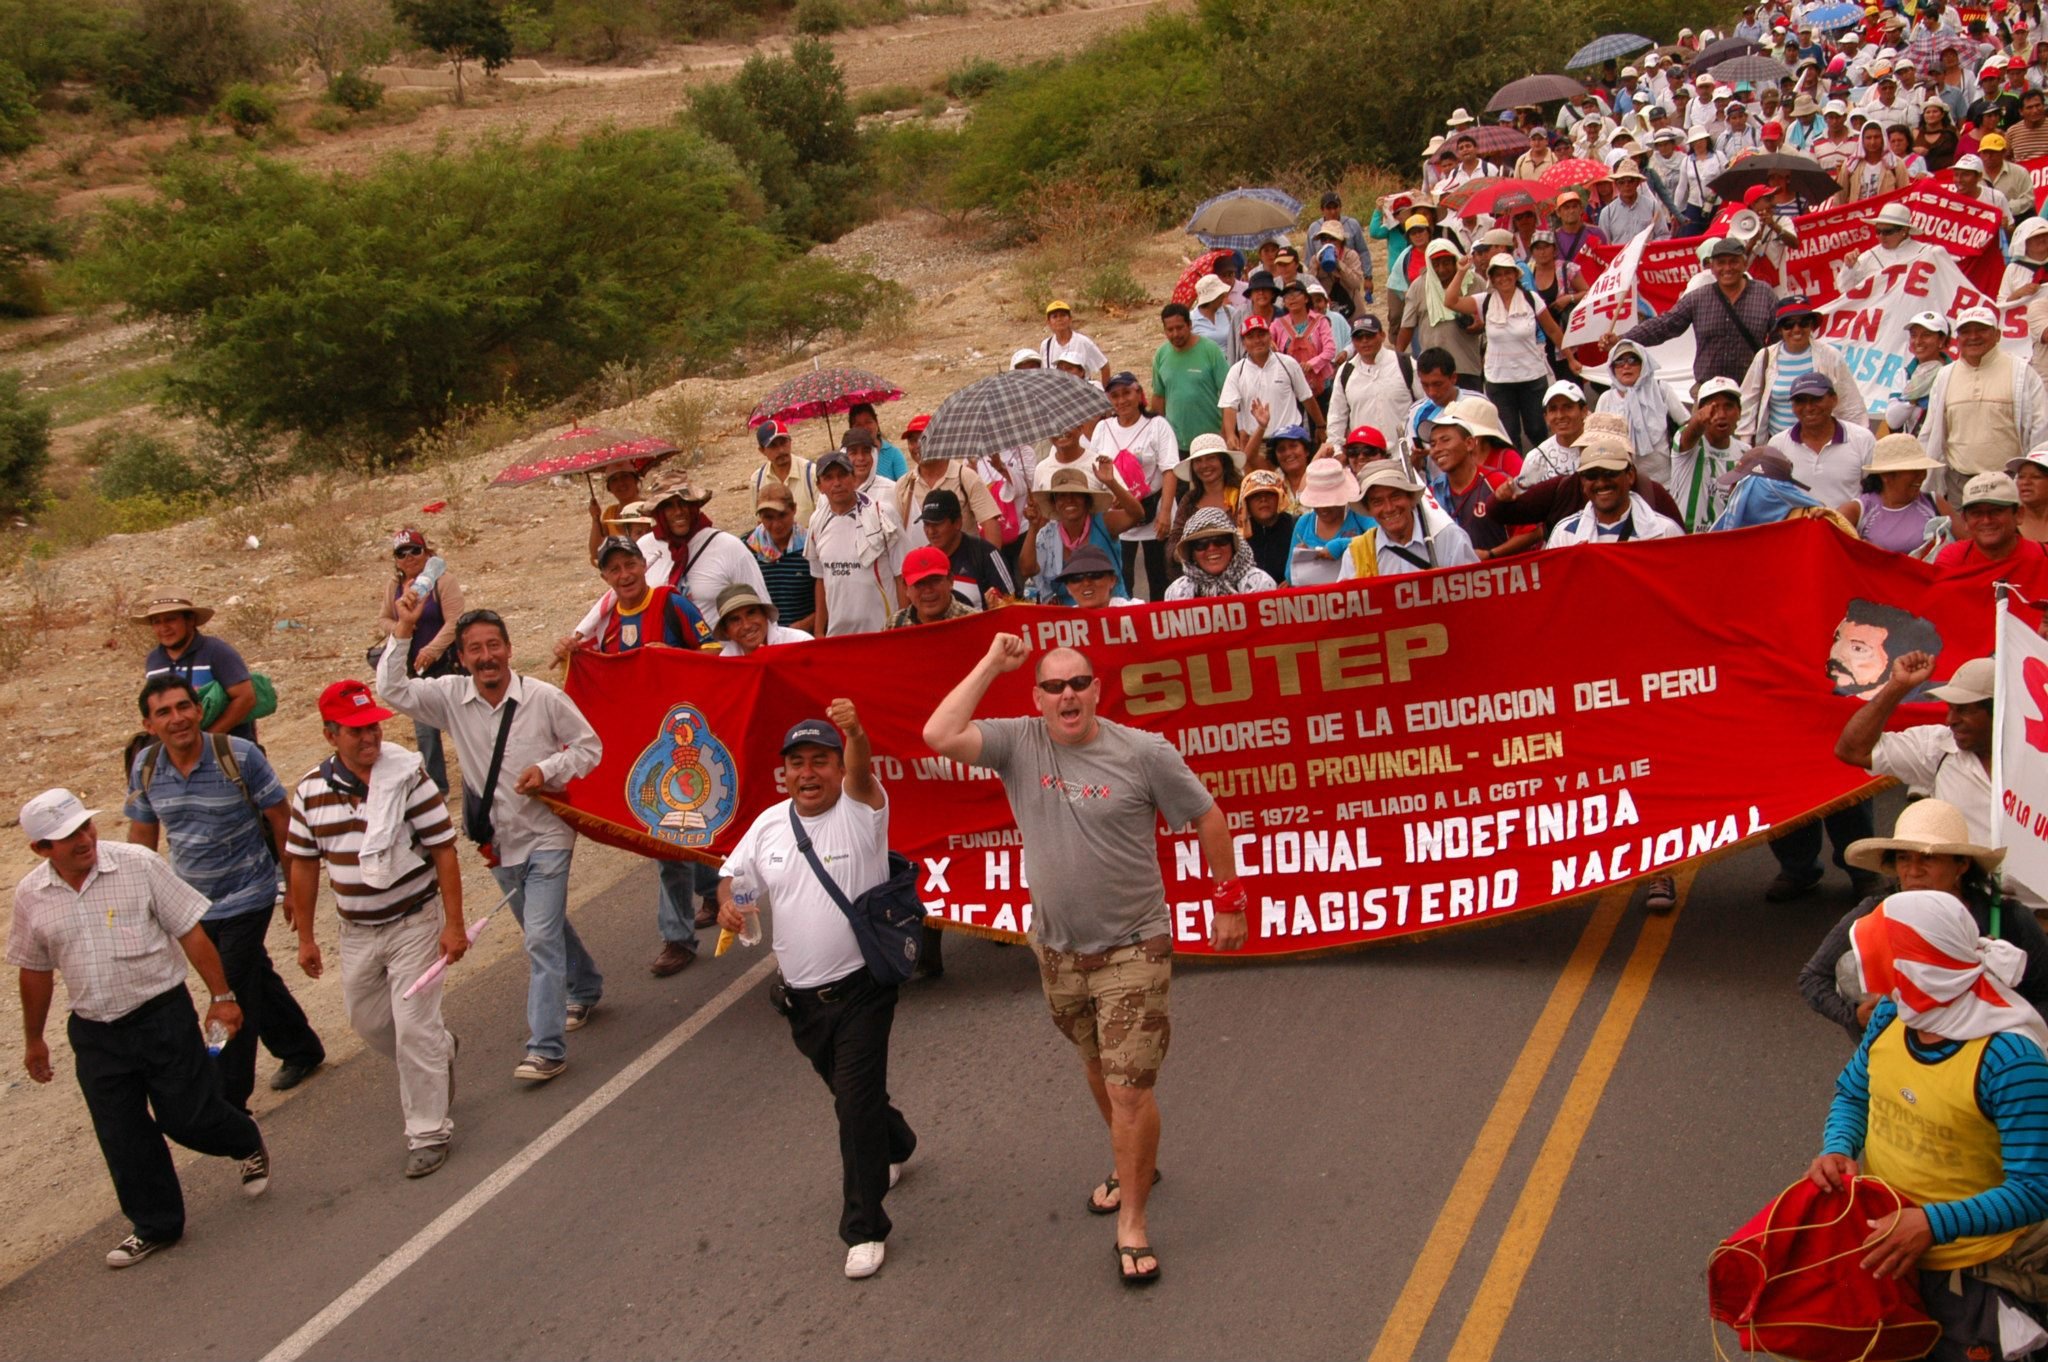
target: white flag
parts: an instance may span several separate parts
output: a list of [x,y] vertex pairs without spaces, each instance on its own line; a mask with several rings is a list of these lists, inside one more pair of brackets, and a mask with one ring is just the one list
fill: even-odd
[[1569,351],[1578,346],[1602,341],[1611,333],[1620,334],[1633,326],[1637,318],[1635,279],[1652,229],[1644,228],[1599,276],[1573,310],[1566,324],[1562,349]]

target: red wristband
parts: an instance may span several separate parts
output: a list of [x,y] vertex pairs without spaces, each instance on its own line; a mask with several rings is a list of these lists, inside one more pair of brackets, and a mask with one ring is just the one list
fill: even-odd
[[1249,896],[1240,879],[1233,878],[1226,880],[1220,879],[1215,882],[1212,891],[1212,908],[1216,914],[1245,914],[1249,909]]

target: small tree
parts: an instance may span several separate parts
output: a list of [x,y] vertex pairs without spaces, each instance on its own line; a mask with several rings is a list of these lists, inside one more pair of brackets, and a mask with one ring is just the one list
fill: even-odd
[[22,377],[18,371],[0,371],[0,510],[17,511],[30,509],[41,499],[43,475],[50,459],[50,414],[46,407],[29,399],[22,389]]
[[0,156],[12,156],[24,151],[38,140],[34,88],[21,71],[10,63],[0,60]]
[[504,20],[490,0],[393,0],[393,14],[422,44],[452,62],[456,79],[456,103],[464,102],[463,69],[466,62],[475,61],[489,74],[500,68],[513,54],[513,40]]
[[330,88],[342,77],[365,65],[382,61],[389,54],[392,16],[382,0],[277,0],[276,17],[292,45],[314,64]]

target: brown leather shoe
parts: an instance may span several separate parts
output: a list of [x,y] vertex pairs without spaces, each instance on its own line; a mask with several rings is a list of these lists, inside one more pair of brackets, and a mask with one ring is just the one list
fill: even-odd
[[694,961],[696,953],[692,947],[673,942],[665,942],[662,949],[649,966],[654,977],[668,977],[680,972]]
[[718,910],[715,900],[708,898],[701,900],[695,914],[694,925],[699,930],[717,926]]

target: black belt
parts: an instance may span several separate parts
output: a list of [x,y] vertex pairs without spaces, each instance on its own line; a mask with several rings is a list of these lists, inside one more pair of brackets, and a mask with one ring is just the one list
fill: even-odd
[[868,969],[864,966],[852,973],[824,985],[808,988],[785,986],[790,999],[815,1002],[831,1002],[843,1000],[858,991],[858,986],[868,978]]

